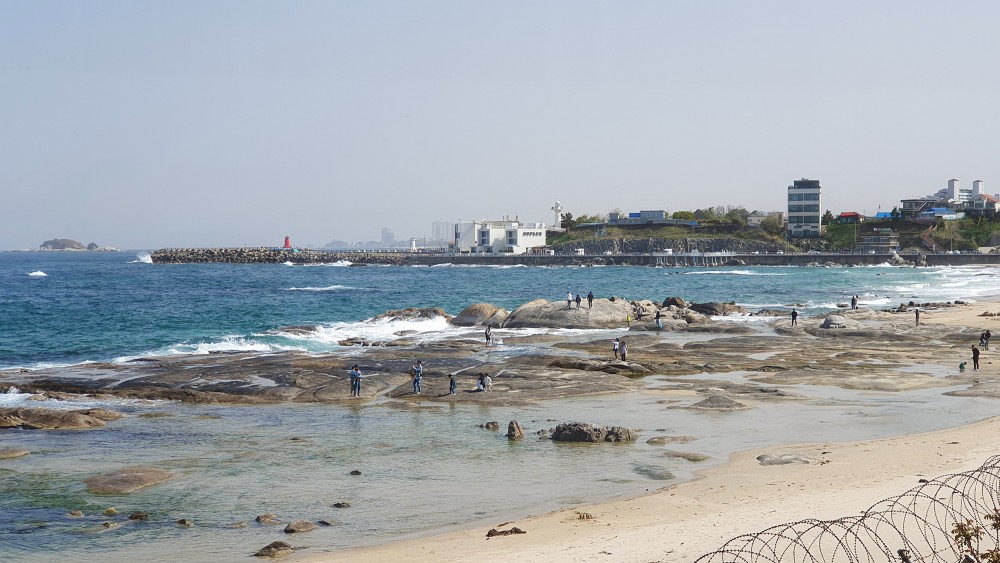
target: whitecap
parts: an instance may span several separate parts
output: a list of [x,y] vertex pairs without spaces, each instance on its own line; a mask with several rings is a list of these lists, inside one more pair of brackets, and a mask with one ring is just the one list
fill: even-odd
[[129,263],[137,263],[152,264],[151,254],[147,252],[141,252],[136,255],[136,259]]
[[281,264],[283,265],[290,266],[294,266],[294,263],[290,261],[286,261]]
[[359,289],[354,287],[341,285],[330,285],[332,286],[320,287],[295,287],[287,288],[287,291],[299,291],[318,292],[322,292],[344,290],[348,290]]
[[683,272],[682,275],[732,275],[755,276],[787,276],[787,273],[763,272],[758,272],[747,270],[708,270],[706,271],[691,271]]
[[28,276],[33,277],[47,277],[47,275],[49,275],[42,271],[35,271],[28,273]]

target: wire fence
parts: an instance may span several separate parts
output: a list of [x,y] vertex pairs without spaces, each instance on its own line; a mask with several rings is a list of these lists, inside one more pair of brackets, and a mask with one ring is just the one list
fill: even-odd
[[716,551],[698,558],[695,563],[734,563],[767,562],[797,563],[832,562],[859,563],[896,561],[902,563],[1000,563],[1000,498],[1000,456],[992,456],[977,470],[947,475],[925,482],[898,496],[881,501],[859,515],[827,521],[805,520],[775,526],[756,533],[734,537]]

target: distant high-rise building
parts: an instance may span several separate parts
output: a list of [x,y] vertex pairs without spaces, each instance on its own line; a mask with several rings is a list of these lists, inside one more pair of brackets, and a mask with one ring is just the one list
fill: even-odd
[[788,193],[788,211],[787,215],[788,227],[788,232],[791,237],[820,237],[822,232],[821,217],[822,202],[820,181],[816,180],[804,179],[794,181],[787,189]]
[[392,230],[388,227],[383,227],[381,231],[381,241],[384,246],[392,246],[395,242],[394,234]]
[[432,233],[431,240],[437,242],[451,242],[454,237],[454,223],[450,221],[439,220],[432,223]]

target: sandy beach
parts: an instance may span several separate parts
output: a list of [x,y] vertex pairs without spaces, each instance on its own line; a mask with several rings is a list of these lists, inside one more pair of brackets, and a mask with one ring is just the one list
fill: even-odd
[[[484,560],[489,561],[559,561],[688,562],[719,548],[734,536],[760,531],[772,526],[807,519],[827,520],[856,515],[884,499],[899,495],[918,485],[921,480],[975,469],[1000,451],[992,437],[1000,433],[1000,418],[992,418],[964,427],[886,439],[848,443],[816,443],[748,451],[734,455],[726,464],[703,471],[695,480],[673,485],[640,497],[558,511],[507,522],[484,522],[466,529],[378,546],[320,554],[301,555],[302,561],[400,561],[423,562]],[[923,312],[919,330],[938,329],[943,333],[966,327],[969,333],[1000,327],[1000,317],[982,316],[983,312],[1000,312],[1000,303],[993,301]],[[812,462],[763,466],[756,458],[763,454],[789,454],[805,456]],[[998,363],[990,359],[991,352],[984,352],[977,382],[994,382],[998,377]],[[486,538],[490,528],[509,529],[515,525],[526,534]],[[893,316],[899,323],[914,322],[913,317]],[[500,478],[493,486],[505,486]],[[957,349],[956,357],[968,356]]]

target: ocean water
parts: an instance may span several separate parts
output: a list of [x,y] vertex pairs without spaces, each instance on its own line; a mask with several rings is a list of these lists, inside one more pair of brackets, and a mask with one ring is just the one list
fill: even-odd
[[[129,415],[99,430],[83,432],[0,432],[0,446],[31,450],[29,457],[0,461],[0,559],[26,561],[97,561],[156,560],[241,561],[265,544],[281,539],[317,553],[484,522],[494,525],[524,515],[643,493],[691,476],[700,468],[721,463],[734,451],[776,444],[873,438],[964,424],[995,414],[998,401],[944,396],[943,389],[890,393],[792,386],[803,400],[724,414],[680,409],[660,402],[658,377],[651,376],[648,391],[549,402],[530,406],[440,405],[400,409],[387,400],[358,405],[201,406],[149,401],[37,402],[15,389],[0,395],[0,406],[107,407]],[[391,308],[438,306],[453,314],[480,300],[510,308],[535,298],[564,299],[566,291],[658,300],[675,295],[693,301],[734,301],[750,309],[795,306],[806,316],[830,311],[857,293],[865,306],[980,298],[997,293],[999,268],[732,268],[706,269],[603,267],[558,268],[438,267],[427,268],[259,265],[154,265],[136,253],[0,253],[0,369],[26,369],[224,350],[266,353],[283,350],[347,354],[355,351],[336,344],[345,337],[391,338],[394,332],[411,328],[427,339],[450,338],[468,331],[438,322],[370,322],[371,317]],[[642,438],[635,444],[575,445],[536,440],[531,434],[568,420],[637,427]],[[83,479],[127,465],[153,465],[177,474],[177,479],[124,496],[86,493]],[[336,524],[299,537],[251,521],[268,510],[287,520],[332,520]],[[478,425],[519,419],[529,438],[514,443]],[[665,448],[644,443],[655,435],[692,436],[694,441]],[[698,464],[664,455],[665,449],[701,453],[710,458]],[[150,512],[149,522],[131,523],[123,517],[135,509]],[[303,336],[281,329],[302,324],[321,327]],[[108,518],[100,512],[115,505],[122,515]],[[196,522],[186,529],[173,522],[182,517]],[[106,520],[123,524],[108,531],[100,526]],[[83,519],[65,516],[75,508],[85,512]],[[337,501],[350,501],[350,509],[332,508]],[[496,330],[497,338],[524,331]],[[519,353],[499,345],[496,354]],[[741,378],[739,373],[703,377]],[[658,479],[668,470],[676,480]]]

